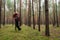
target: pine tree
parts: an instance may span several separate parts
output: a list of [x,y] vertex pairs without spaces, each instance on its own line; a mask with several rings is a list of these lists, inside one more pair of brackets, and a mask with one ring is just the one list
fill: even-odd
[[[14,0],[14,12],[16,12],[16,0]],[[16,31],[16,26],[15,29]]]
[[38,23],[38,29],[40,32],[40,21],[41,9],[41,0],[39,0],[39,12]]
[[32,1],[32,7],[33,19],[33,29],[35,29],[35,23],[34,12],[33,0]]
[[22,25],[21,14],[21,0],[20,1],[20,27]]
[[45,23],[46,25],[45,30],[45,34],[46,36],[50,36],[49,29],[49,17],[48,6],[48,0],[45,0]]
[[5,25],[5,0],[4,1],[4,18],[3,25]]
[[1,27],[1,12],[2,0],[0,0],[0,29]]
[[31,26],[31,0],[29,0],[28,7],[28,26]]
[[58,18],[57,6],[57,0],[56,1],[56,17],[57,27],[59,27]]
[[53,1],[53,17],[54,17],[53,21],[53,25],[54,27],[56,23],[55,12],[55,7],[54,0]]

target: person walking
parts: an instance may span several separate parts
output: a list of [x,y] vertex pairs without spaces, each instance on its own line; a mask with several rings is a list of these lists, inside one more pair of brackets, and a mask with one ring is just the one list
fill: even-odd
[[21,29],[19,26],[20,17],[16,11],[13,15],[13,16],[15,23],[15,31],[17,27],[18,30],[22,30]]

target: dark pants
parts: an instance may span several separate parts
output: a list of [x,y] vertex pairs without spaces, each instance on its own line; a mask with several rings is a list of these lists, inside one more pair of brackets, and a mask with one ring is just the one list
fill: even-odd
[[15,29],[18,28],[18,30],[22,30],[21,29],[19,26],[18,20],[15,20]]

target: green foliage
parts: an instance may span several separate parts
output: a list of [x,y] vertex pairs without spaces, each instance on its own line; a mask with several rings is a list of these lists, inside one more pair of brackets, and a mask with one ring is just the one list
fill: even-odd
[[7,0],[7,6],[10,11],[12,9],[14,4],[10,1],[12,0]]

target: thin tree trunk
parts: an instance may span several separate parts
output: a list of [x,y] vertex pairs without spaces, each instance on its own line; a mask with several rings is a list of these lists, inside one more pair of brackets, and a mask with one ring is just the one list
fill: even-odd
[[5,25],[5,0],[4,1],[4,18],[3,25]]
[[[6,23],[8,24],[8,14],[7,14],[7,20],[6,20]],[[8,12],[7,12],[8,13]]]
[[2,0],[0,0],[0,29],[1,27],[1,12]]
[[28,7],[28,26],[31,26],[31,0],[29,0]]
[[59,27],[58,18],[57,6],[57,0],[56,1],[56,17],[57,27]]
[[34,12],[33,0],[32,1],[32,7],[33,19],[33,29],[35,29],[35,23]]
[[16,12],[16,0],[14,0],[14,12]]
[[41,0],[39,0],[39,12],[38,23],[38,29],[40,32],[40,21],[41,9]]
[[48,0],[45,0],[45,23],[46,25],[45,30],[45,34],[46,36],[50,36],[49,27],[49,17],[48,6]]
[[53,20],[53,25],[54,27],[56,23],[55,14],[55,9],[54,0],[53,1],[53,14],[54,20],[53,18],[54,22]]
[[27,0],[26,1],[26,9],[25,20],[25,25],[27,25]]
[[[16,0],[14,0],[14,12],[16,12]],[[15,29],[16,31],[16,26]]]
[[[59,10],[59,27],[60,25],[60,8]],[[60,7],[60,0],[59,0],[59,4],[58,2],[59,5],[59,9]]]
[[23,1],[20,0],[20,27],[22,25],[21,14],[21,2]]

